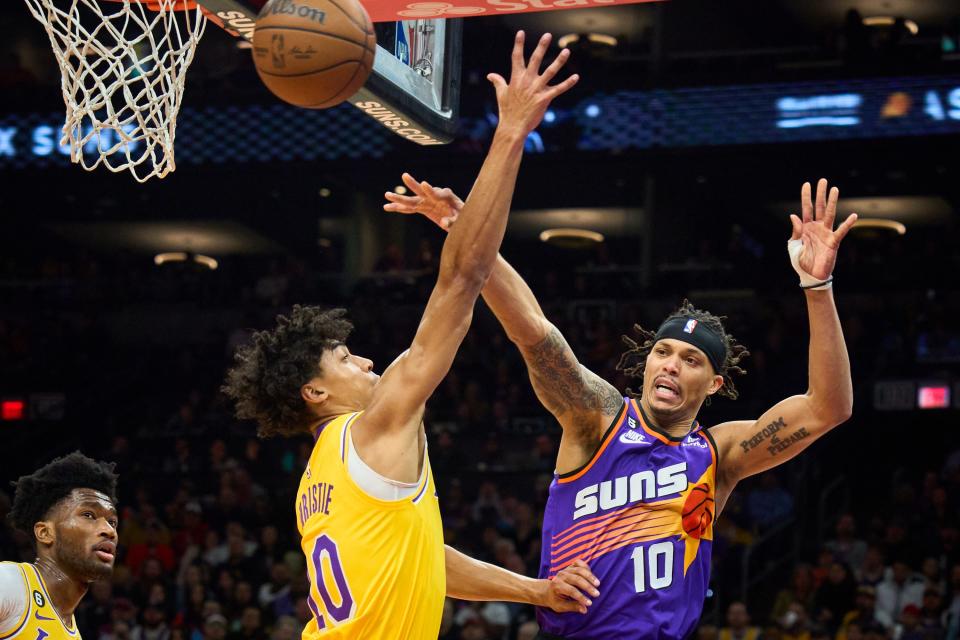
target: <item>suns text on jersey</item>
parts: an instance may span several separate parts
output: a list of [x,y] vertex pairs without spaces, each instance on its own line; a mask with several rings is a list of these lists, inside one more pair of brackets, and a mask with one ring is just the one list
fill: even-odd
[[333,499],[332,494],[334,489],[334,485],[324,482],[317,482],[307,486],[304,492],[301,493],[297,503],[297,509],[301,528],[315,513],[321,513],[325,515],[329,515],[329,508]]
[[623,476],[584,487],[575,496],[575,512],[572,516],[574,520],[602,511],[617,508],[629,503],[663,497],[683,492],[688,487],[688,479],[686,474],[687,462],[681,462],[656,470],[644,470],[628,476]]

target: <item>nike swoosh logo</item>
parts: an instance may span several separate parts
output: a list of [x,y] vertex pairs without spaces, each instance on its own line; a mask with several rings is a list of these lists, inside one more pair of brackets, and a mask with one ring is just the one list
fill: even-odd
[[36,619],[43,621],[52,621],[56,618],[41,616],[38,610],[35,614]]

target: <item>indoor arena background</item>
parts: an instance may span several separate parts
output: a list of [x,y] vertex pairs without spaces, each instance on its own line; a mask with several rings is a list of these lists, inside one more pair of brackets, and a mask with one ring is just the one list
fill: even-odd
[[[679,1],[617,8],[616,47],[575,45],[570,66],[583,77],[528,141],[503,254],[517,266],[584,363],[623,389],[631,384],[614,370],[632,324],[653,327],[684,299],[728,318],[728,328],[750,351],[738,401],[713,401],[700,421],[755,417],[775,401],[806,389],[807,316],[784,246],[802,182],[825,177],[841,189],[840,209],[901,221],[907,233],[855,228],[840,250],[834,289],[853,367],[854,416],[791,463],[739,485],[717,524],[712,583],[699,638],[739,638],[745,624],[772,640],[957,638],[960,613],[960,247],[960,7],[938,0],[892,3],[920,27],[914,36],[903,19],[885,27],[865,27],[860,18],[883,4],[775,0],[714,3]],[[311,446],[309,438],[259,441],[251,425],[238,423],[218,390],[234,347],[296,302],[347,307],[357,327],[349,347],[381,368],[409,344],[436,273],[443,233],[428,222],[382,213],[382,196],[406,172],[467,195],[490,138],[495,104],[484,74],[505,69],[513,30],[597,30],[576,11],[464,21],[463,127],[450,146],[420,148],[395,138],[346,105],[324,114],[278,107],[257,80],[248,56],[220,33],[207,34],[188,78],[177,172],[142,186],[125,175],[82,171],[59,156],[48,130],[62,124],[59,77],[42,30],[18,1],[3,3],[2,125],[32,132],[28,143],[0,149],[0,452],[6,481],[72,449],[119,463],[121,552],[112,583],[96,583],[77,611],[79,628],[86,639],[296,638],[310,614],[292,510],[293,494]],[[518,353],[480,301],[475,321],[450,374],[428,405],[426,421],[448,543],[476,557],[534,576],[539,559],[539,525],[560,431],[533,395]],[[522,605],[449,602],[442,631],[444,640],[531,639],[532,609]],[[582,249],[543,244],[537,236],[558,209],[582,209],[586,220],[603,218],[604,243]],[[189,250],[189,234],[226,241],[216,270],[156,264],[142,237],[168,233],[170,251]],[[14,532],[0,523],[0,557],[32,561],[30,541]],[[0,517],[10,509],[7,482],[0,486]]]

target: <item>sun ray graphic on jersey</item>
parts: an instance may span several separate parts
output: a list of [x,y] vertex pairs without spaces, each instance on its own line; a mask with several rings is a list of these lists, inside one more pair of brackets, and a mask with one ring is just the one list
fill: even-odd
[[696,483],[691,484],[675,501],[683,505],[681,512],[681,536],[685,543],[684,566],[684,576],[697,555],[701,540],[713,541],[713,521],[715,510],[714,506],[713,467],[706,470]]

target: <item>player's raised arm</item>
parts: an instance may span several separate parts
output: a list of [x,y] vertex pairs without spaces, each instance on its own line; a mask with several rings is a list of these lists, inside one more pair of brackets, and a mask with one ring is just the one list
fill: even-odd
[[[547,319],[531,289],[511,265],[502,256],[498,256],[491,275],[482,291],[484,299],[524,357],[533,386],[541,402],[558,420],[565,431],[561,453],[569,444],[589,456],[605,430],[623,405],[622,395],[617,389],[581,365],[558,329]],[[418,182],[408,174],[403,174],[402,179],[413,195],[405,196],[388,191],[385,210],[407,214],[421,213],[447,231],[459,225],[460,212],[465,204],[448,188],[436,188],[425,182]],[[571,464],[577,466],[575,459]]]
[[834,225],[839,190],[834,187],[827,196],[827,181],[822,179],[818,183],[815,203],[811,201],[811,186],[806,182],[802,188],[802,219],[791,214],[792,233],[787,247],[794,267],[798,271],[807,302],[810,330],[807,393],[782,400],[755,421],[736,421],[718,425],[710,430],[717,444],[720,458],[719,470],[721,475],[718,496],[719,503],[739,480],[783,463],[796,456],[820,436],[849,418],[852,410],[853,395],[849,360],[832,292],[832,275],[839,245],[858,217],[853,213],[834,231]]
[[550,41],[549,34],[543,36],[527,64],[523,55],[524,34],[518,32],[513,50],[510,83],[495,73],[487,76],[495,87],[499,110],[499,123],[472,195],[465,204],[458,226],[447,238],[442,251],[438,279],[412,344],[386,371],[365,414],[358,419],[352,431],[359,451],[384,433],[409,427],[418,428],[424,403],[446,374],[470,324],[475,302],[492,269],[502,240],[526,136],[538,125],[551,101],[577,83],[575,74],[557,85],[548,84],[570,56],[565,48],[541,74],[540,67]]

